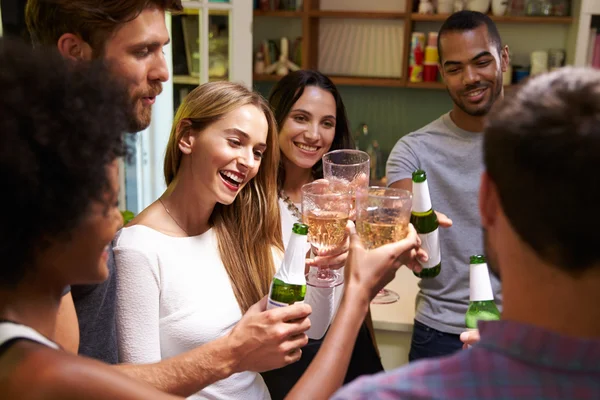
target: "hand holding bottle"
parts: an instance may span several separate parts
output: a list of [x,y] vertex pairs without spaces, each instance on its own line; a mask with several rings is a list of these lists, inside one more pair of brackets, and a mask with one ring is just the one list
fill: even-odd
[[473,330],[469,331],[461,332],[460,339],[463,343],[463,349],[466,349],[478,342],[479,342],[480,338],[479,331],[477,330]]
[[228,334],[229,348],[231,349],[235,363],[232,367],[234,373],[245,371],[262,372],[282,367],[295,362],[299,360],[302,353],[301,348],[308,343],[308,338],[305,333],[310,327],[310,321],[308,317],[311,312],[311,307],[307,304],[294,304],[289,306],[276,308],[266,311],[267,295],[262,300],[249,308],[242,318]]

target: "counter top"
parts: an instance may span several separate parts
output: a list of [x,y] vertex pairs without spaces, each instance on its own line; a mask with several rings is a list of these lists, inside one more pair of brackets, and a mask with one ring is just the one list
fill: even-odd
[[380,330],[402,332],[412,332],[415,313],[415,299],[418,292],[418,283],[419,279],[407,267],[403,267],[398,270],[393,281],[389,283],[386,287],[398,293],[400,297],[399,301],[391,304],[371,304],[371,312],[373,323],[374,330]]

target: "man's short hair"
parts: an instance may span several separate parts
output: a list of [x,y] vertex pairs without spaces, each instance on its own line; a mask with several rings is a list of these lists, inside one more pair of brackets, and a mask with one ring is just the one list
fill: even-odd
[[88,213],[92,202],[98,201],[110,208],[105,195],[114,191],[110,184],[106,168],[108,164],[126,153],[123,135],[128,123],[125,107],[128,97],[124,84],[113,79],[106,65],[100,62],[82,63],[70,63],[59,54],[56,47],[32,51],[30,44],[0,38],[0,181],[4,187],[0,202],[2,213],[0,225],[0,287],[11,287],[17,284],[35,267],[38,255],[49,239],[69,237],[71,231]]
[[105,44],[108,39],[119,26],[133,20],[145,9],[151,7],[157,7],[166,11],[182,10],[181,0],[129,0],[109,1],[87,0],[28,0],[26,7],[26,23],[34,45],[38,44],[55,46],[62,35],[66,33],[78,34],[82,39],[90,45],[96,54],[102,54]]
[[498,102],[488,117],[485,128],[484,156],[487,172],[497,188],[504,213],[519,236],[544,260],[574,273],[588,269],[600,261],[598,249],[598,228],[600,217],[597,209],[600,196],[600,180],[596,175],[600,169],[600,70],[568,67],[532,78],[509,99]]
[[496,45],[499,55],[501,51],[502,44],[499,32],[494,22],[486,15],[479,12],[467,10],[463,10],[452,14],[445,20],[438,33],[437,43],[440,63],[442,63],[443,53],[441,43],[441,39],[444,34],[451,32],[459,32],[470,31],[478,28],[481,26],[487,26],[488,37],[491,42]]

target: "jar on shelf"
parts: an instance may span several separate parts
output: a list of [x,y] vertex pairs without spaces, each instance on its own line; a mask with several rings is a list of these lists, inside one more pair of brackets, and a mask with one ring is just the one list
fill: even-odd
[[525,9],[526,7],[526,15],[531,16],[548,16],[552,15],[552,0],[526,0]]

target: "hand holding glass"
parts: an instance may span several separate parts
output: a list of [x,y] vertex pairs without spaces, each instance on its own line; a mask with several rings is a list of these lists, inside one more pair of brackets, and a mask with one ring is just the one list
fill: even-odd
[[[358,190],[356,196],[357,231],[367,249],[372,249],[404,239],[408,234],[408,228],[411,214],[412,202],[412,194],[407,190],[382,187],[371,187]],[[382,289],[373,300],[373,304],[387,304],[395,302],[399,299],[399,294],[387,289]]]
[[[344,245],[347,237],[346,228],[350,207],[350,196],[346,186],[336,184],[324,180],[320,180],[302,186],[302,206],[303,222],[308,225],[308,240],[315,254],[331,251]],[[306,284],[318,287],[334,287],[343,283],[343,275],[324,266],[318,268],[317,274],[309,273]]]
[[369,184],[370,164],[370,158],[367,153],[359,150],[337,150],[326,153],[322,158],[324,178],[331,182],[339,183],[348,187],[351,196],[350,219],[355,220],[355,194],[357,189],[362,188],[367,188]]

